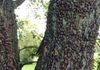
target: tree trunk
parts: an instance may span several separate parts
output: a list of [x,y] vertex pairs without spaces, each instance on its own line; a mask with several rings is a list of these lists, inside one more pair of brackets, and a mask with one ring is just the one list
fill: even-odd
[[98,34],[99,23],[97,21],[98,18],[97,13],[97,9],[96,4],[97,4],[96,0],[51,0],[49,5],[47,21],[47,28],[45,34],[45,35],[38,50],[39,57],[35,70],[92,70],[93,61],[94,47],[96,39],[96,38]]
[[[0,0],[0,70],[20,70],[19,61],[19,54],[18,50],[17,35],[17,29],[15,17],[14,10],[14,8],[16,8],[17,4],[18,3],[14,2],[13,0]],[[16,3],[16,5],[15,7],[15,3]]]

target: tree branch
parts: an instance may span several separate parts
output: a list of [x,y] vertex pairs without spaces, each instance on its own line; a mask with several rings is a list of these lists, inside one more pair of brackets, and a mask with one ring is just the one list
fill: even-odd
[[25,50],[23,49],[35,48],[35,46],[25,46],[24,48],[20,49],[20,51]]
[[97,41],[97,44],[100,48],[100,45]]

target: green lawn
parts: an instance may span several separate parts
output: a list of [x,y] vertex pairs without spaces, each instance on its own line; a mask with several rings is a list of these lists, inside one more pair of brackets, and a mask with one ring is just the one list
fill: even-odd
[[36,64],[34,63],[35,64],[26,65],[21,69],[23,70],[34,70]]

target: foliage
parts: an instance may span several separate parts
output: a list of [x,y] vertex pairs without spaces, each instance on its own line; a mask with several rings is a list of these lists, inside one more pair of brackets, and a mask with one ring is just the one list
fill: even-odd
[[[17,32],[18,38],[18,45],[20,49],[20,60],[21,64],[23,64],[34,61],[33,58],[37,56],[36,53],[42,39],[44,34],[45,29],[44,26],[41,25],[45,24],[46,18],[46,14],[48,7],[48,1],[46,0],[47,1],[42,0],[44,1],[40,0],[42,1],[38,0],[29,0],[25,1],[29,3],[26,3],[26,7],[29,8],[25,11],[27,12],[27,10],[29,11],[31,10],[30,14],[29,12],[28,15],[30,15],[34,16],[26,19],[22,19],[17,17],[17,24],[18,28]],[[16,10],[16,15],[18,15],[17,13],[19,12],[17,11]],[[19,9],[20,12],[22,9],[17,8]],[[38,26],[39,28],[39,29],[37,28]],[[20,13],[19,16],[20,18]],[[43,29],[44,27],[44,30]]]
[[26,63],[32,61],[34,56],[36,56],[36,52],[39,45],[42,39],[43,35],[44,34],[38,34],[36,31],[36,26],[29,21],[27,20],[18,20],[17,24],[18,26],[18,42],[19,44],[18,45],[20,49],[20,59],[21,63]]
[[100,70],[100,39],[97,38],[95,50],[94,57],[94,65],[93,70]]

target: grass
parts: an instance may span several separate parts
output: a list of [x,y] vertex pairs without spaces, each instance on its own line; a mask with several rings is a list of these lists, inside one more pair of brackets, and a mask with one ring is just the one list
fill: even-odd
[[33,64],[27,65],[26,65],[21,69],[24,70],[34,70],[35,69],[35,65],[36,65],[34,62]]

